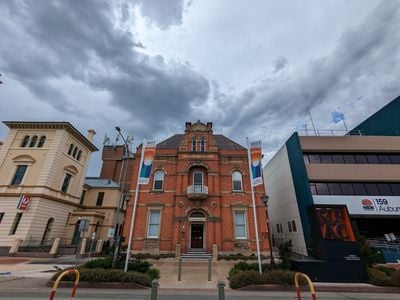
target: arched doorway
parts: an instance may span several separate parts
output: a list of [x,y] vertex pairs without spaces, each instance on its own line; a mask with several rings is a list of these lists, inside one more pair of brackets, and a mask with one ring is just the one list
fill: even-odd
[[41,245],[47,244],[46,243],[48,240],[50,232],[52,228],[54,222],[54,218],[49,218],[51,219],[48,219],[47,225],[46,225],[41,242]]
[[204,213],[200,211],[194,211],[196,212],[192,212],[189,216],[190,228],[190,235],[189,248],[194,249],[200,249],[205,248],[205,224],[206,218]]

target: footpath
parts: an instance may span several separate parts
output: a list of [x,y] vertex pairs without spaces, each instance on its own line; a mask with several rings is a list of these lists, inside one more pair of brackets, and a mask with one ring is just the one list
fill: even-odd
[[[159,289],[167,292],[176,290],[185,291],[216,291],[218,281],[224,281],[226,285],[224,289],[228,292],[234,292],[229,287],[229,283],[227,278],[229,271],[235,262],[231,261],[222,261],[212,262],[211,267],[211,281],[208,281],[208,261],[183,261],[182,266],[181,281],[178,281],[178,275],[179,261],[172,258],[167,259],[155,260],[149,260],[154,266],[160,270]],[[18,258],[0,257],[0,290],[20,288],[30,289],[31,288],[45,288],[48,281],[56,271],[68,267],[75,266],[86,261],[88,259],[82,259],[77,263],[75,256],[64,256],[57,258]],[[313,283],[317,292],[337,292],[388,293],[396,293],[400,294],[400,288],[379,287],[364,283]],[[271,285],[260,285],[258,286],[249,286],[241,289],[241,291],[253,292],[262,291],[294,291],[294,287]]]

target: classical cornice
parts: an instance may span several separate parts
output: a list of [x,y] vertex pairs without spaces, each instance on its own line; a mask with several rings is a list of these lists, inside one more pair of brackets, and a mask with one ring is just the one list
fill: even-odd
[[96,146],[77,130],[71,123],[67,122],[46,122],[24,121],[3,121],[3,123],[11,129],[61,129],[65,130],[77,139],[90,150],[93,152],[100,150]]

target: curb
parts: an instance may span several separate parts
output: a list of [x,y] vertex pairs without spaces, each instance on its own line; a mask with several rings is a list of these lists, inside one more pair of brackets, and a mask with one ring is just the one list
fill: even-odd
[[[336,292],[359,293],[361,292],[366,293],[386,293],[390,294],[395,293],[400,293],[400,288],[394,287],[369,286],[342,286],[338,285],[326,286],[315,284],[314,283],[314,287],[317,293],[320,292]],[[295,286],[270,285],[250,285],[236,290],[239,291],[295,291]],[[300,286],[301,291],[309,291],[309,288],[306,286]]]
[[[152,288],[144,286],[136,283],[131,283],[109,282],[80,282],[79,281],[78,288],[91,288],[112,289],[141,289],[148,290]],[[72,288],[73,286],[73,282],[71,282],[61,281],[58,286],[58,288]],[[54,283],[54,281],[48,281],[47,283],[47,287],[53,287]]]

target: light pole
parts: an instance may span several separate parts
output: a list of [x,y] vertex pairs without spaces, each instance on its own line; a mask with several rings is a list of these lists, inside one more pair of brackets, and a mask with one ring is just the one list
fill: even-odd
[[116,213],[113,226],[114,230],[114,248],[115,246],[114,253],[112,267],[115,268],[117,258],[119,250],[120,242],[121,237],[120,237],[117,226],[119,217],[120,208],[124,198],[125,184],[126,177],[130,154],[129,147],[127,141],[123,135],[122,135],[120,127],[116,126],[115,128],[119,135],[120,135],[124,142],[123,160],[122,161],[120,175],[120,183],[119,181],[121,191],[119,200],[117,204]]
[[271,269],[274,269],[275,265],[275,263],[273,255],[271,239],[271,233],[269,220],[268,211],[268,206],[269,196],[265,194],[262,198],[262,200],[265,206],[266,220],[267,222],[268,238],[269,243],[270,247],[270,265]]

